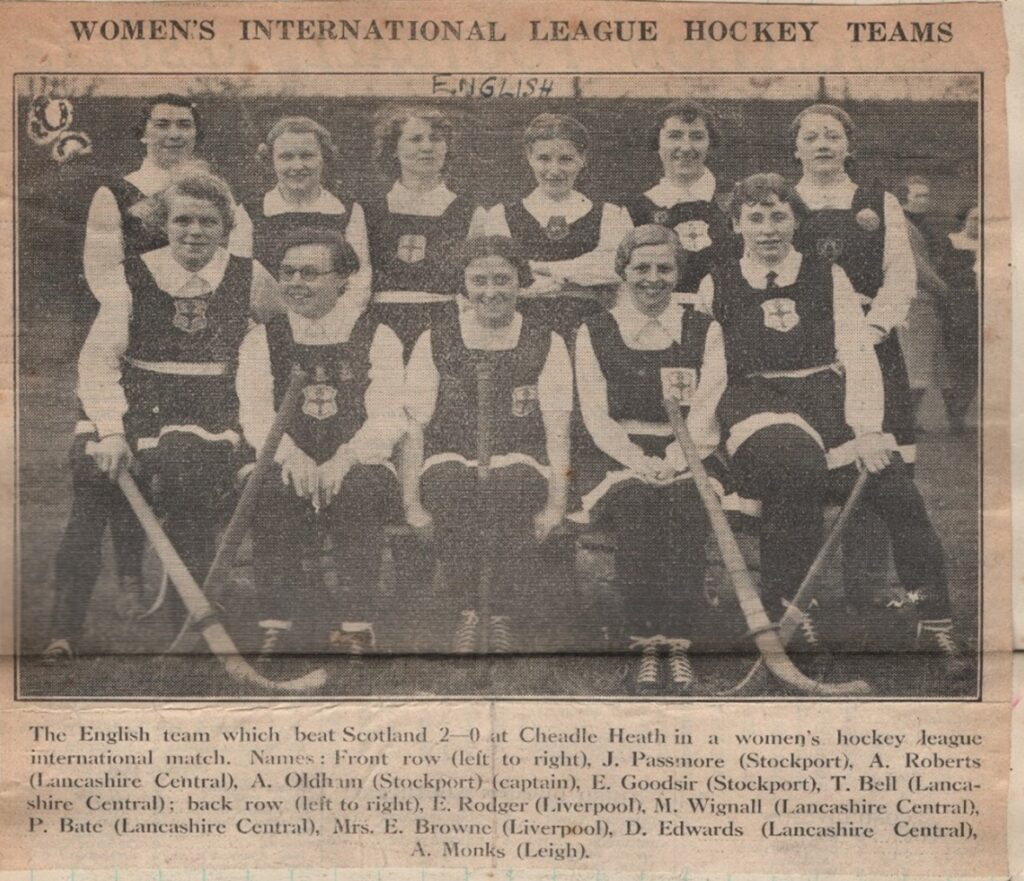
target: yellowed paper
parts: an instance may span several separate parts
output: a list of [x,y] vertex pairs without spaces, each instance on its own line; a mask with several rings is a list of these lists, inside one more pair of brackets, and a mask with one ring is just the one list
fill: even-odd
[[[1004,12],[999,3],[881,6],[595,3],[351,4],[7,4],[3,113],[10,139],[0,170],[8,194],[5,362],[10,364],[3,437],[12,528],[0,538],[4,563],[0,737],[0,871],[120,873],[292,870],[365,878],[372,870],[450,876],[585,876],[1006,877],[1011,651],[1009,170]],[[584,126],[586,145],[565,136],[575,188],[595,212],[590,234],[608,261],[573,264],[561,222],[533,217],[546,252],[533,255],[532,274],[611,306],[631,291],[610,257],[629,227],[641,225],[640,198],[671,173],[657,113],[673,101],[693,101],[712,112],[720,137],[705,147],[712,192],[689,197],[726,215],[732,186],[757,171],[801,181],[800,154],[789,125],[810,104],[838,105],[850,115],[851,179],[879,200],[851,213],[859,237],[912,221],[882,199],[921,178],[929,188],[934,267],[947,285],[954,266],[975,279],[981,339],[970,352],[969,310],[957,312],[918,277],[907,313],[881,332],[898,336],[920,400],[915,481],[940,541],[952,611],[919,614],[918,602],[939,586],[916,584],[914,559],[897,571],[882,548],[826,559],[814,611],[830,651],[776,653],[732,594],[736,565],[710,530],[705,574],[678,589],[696,611],[632,633],[640,592],[630,594],[612,526],[565,517],[535,578],[503,606],[501,550],[513,535],[482,532],[473,559],[486,561],[461,584],[444,565],[413,581],[405,567],[418,548],[401,509],[390,518],[375,580],[377,654],[351,658],[353,586],[319,509],[302,540],[316,546],[292,573],[295,606],[314,610],[286,656],[258,664],[259,542],[247,537],[228,581],[215,586],[199,626],[181,636],[176,570],[149,534],[133,621],[110,535],[60,557],[78,495],[66,453],[83,421],[97,421],[78,362],[99,305],[119,297],[112,273],[132,249],[125,225],[103,240],[96,195],[157,156],[147,101],[170,92],[188,97],[195,127],[184,149],[224,180],[245,212],[224,220],[226,249],[245,261],[244,233],[275,214],[270,194],[288,173],[257,154],[280,117],[305,115],[325,127],[338,154],[318,178],[342,207],[347,239],[373,273],[351,277],[345,295],[382,296],[384,229],[399,214],[394,172],[375,155],[374,123],[391,107],[443,114],[444,185],[464,209],[465,232],[494,231],[496,205],[514,239],[516,206],[545,176],[522,136],[539,113],[562,114]],[[128,346],[112,355],[116,386],[157,374],[141,324],[124,318]],[[455,582],[483,614],[483,655],[452,656],[452,633],[464,611],[448,594]],[[713,234],[704,214],[669,216],[652,200],[646,222],[671,227],[690,256]],[[731,516],[747,574],[763,589],[767,530]],[[434,239],[417,227],[387,240],[403,272],[429,261]],[[195,341],[217,317],[177,296],[169,322]],[[315,377],[298,406],[311,420],[336,413],[332,386]],[[76,606],[88,546],[101,549],[95,592]],[[149,486],[137,476],[172,537],[177,529],[165,485]],[[948,618],[961,669],[950,677],[934,623]],[[808,253],[842,264],[843,233],[820,236]],[[582,512],[582,457],[572,460],[567,516]],[[513,381],[512,413],[528,414],[540,393]],[[509,655],[490,654],[505,616],[517,627]],[[966,216],[977,204],[980,246],[965,260]],[[159,418],[130,441],[180,432],[181,424]],[[46,655],[73,625],[72,659]],[[655,686],[639,682],[644,657],[656,660]],[[785,334],[788,320],[765,311],[763,326]],[[969,399],[955,420],[949,406],[954,386]],[[144,175],[133,179],[148,197],[162,188]],[[229,521],[238,493],[225,499],[218,529]],[[248,429],[202,422],[199,434]],[[140,287],[121,271],[138,314]],[[877,267],[897,260],[888,238]],[[441,267],[463,269],[453,249]],[[770,623],[785,614],[764,599]],[[681,656],[696,679],[682,683]]]

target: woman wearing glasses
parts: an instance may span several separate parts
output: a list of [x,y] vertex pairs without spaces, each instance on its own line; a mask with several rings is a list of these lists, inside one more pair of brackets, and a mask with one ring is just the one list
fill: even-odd
[[[297,229],[286,236],[278,253],[280,296],[288,311],[251,330],[241,346],[237,386],[241,425],[247,442],[257,449],[263,444],[285,392],[293,364],[303,368],[307,376],[300,407],[278,449],[279,478],[264,483],[255,519],[255,567],[257,594],[246,623],[260,635],[259,653],[264,659],[291,646],[306,651],[324,649],[356,654],[375,648],[379,614],[377,584],[385,524],[398,510],[398,485],[393,470],[386,463],[405,426],[401,345],[391,328],[379,323],[347,286],[360,267],[354,251],[337,230],[320,228]],[[345,597],[343,619],[328,619],[301,578],[301,550],[316,540],[316,513],[331,534]],[[332,627],[329,633],[307,631],[325,619]]]

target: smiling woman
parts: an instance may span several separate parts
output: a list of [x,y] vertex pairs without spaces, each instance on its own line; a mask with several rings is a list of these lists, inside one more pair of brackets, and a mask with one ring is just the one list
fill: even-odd
[[464,303],[449,308],[443,319],[422,334],[415,347],[407,371],[409,434],[403,463],[405,504],[408,523],[425,537],[432,536],[447,577],[447,614],[458,621],[453,628],[452,649],[455,653],[535,651],[528,635],[537,622],[513,619],[528,607],[523,594],[546,574],[541,546],[565,516],[569,457],[568,424],[573,399],[571,366],[564,341],[541,323],[516,311],[516,301],[527,264],[515,244],[507,237],[473,237],[464,244],[458,264],[463,274]]
[[362,207],[354,202],[347,205],[325,184],[338,161],[337,150],[330,132],[313,118],[289,115],[280,119],[272,126],[264,143],[259,146],[257,154],[261,161],[272,168],[277,184],[270,192],[245,199],[238,226],[245,228],[247,244],[247,252],[273,273],[277,272],[278,247],[281,241],[294,231],[315,226],[338,231],[352,245],[361,265],[349,282],[349,294],[365,305],[369,297],[371,273],[365,220]]
[[407,359],[419,336],[442,315],[462,281],[452,272],[452,254],[469,233],[474,207],[468,199],[449,190],[443,175],[454,154],[454,128],[447,114],[430,106],[400,105],[385,107],[376,117],[374,131],[374,154],[380,168],[394,183],[384,198],[367,202],[366,209],[375,302],[384,318],[401,338]]

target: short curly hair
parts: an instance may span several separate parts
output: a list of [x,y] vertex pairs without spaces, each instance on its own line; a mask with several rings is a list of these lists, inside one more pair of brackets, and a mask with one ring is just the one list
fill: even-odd
[[373,157],[378,166],[390,179],[397,180],[401,174],[401,169],[397,154],[397,145],[403,129],[406,123],[415,119],[428,123],[433,131],[441,134],[447,143],[448,151],[445,162],[446,167],[454,149],[455,128],[450,116],[440,109],[429,105],[398,104],[386,106],[380,109],[375,116],[373,134]]
[[809,215],[809,210],[791,183],[777,173],[755,173],[736,183],[730,196],[728,206],[729,216],[734,220],[739,220],[744,205],[770,205],[775,199],[790,205],[798,222],[802,223]]
[[231,231],[234,225],[235,203],[229,186],[223,179],[209,172],[197,171],[177,179],[163,190],[151,197],[151,210],[146,222],[153,229],[165,231],[169,220],[170,202],[175,196],[191,198],[208,202],[216,207],[222,219],[225,237]]
[[522,138],[524,148],[528,151],[535,142],[558,139],[570,141],[581,154],[586,154],[590,138],[588,130],[576,119],[568,115],[548,113],[542,113],[532,119],[524,131]]
[[288,251],[293,248],[308,245],[323,245],[329,250],[332,269],[341,276],[347,277],[360,269],[360,261],[353,248],[338,230],[322,226],[309,226],[296,229],[286,234],[281,240],[276,250],[276,265],[279,266]]
[[855,156],[856,134],[856,128],[850,115],[842,108],[837,105],[825,103],[816,103],[805,108],[798,113],[791,123],[789,129],[789,141],[791,150],[795,150],[797,139],[802,122],[810,115],[819,115],[831,117],[841,124],[845,132],[848,144],[848,156],[846,162],[847,169],[851,169]]
[[641,247],[649,246],[670,245],[674,251],[678,272],[682,272],[688,257],[686,251],[674,230],[658,224],[646,224],[634,228],[624,236],[616,251],[614,266],[616,272],[620,278],[625,278],[625,271],[630,261],[633,251]]
[[528,287],[533,280],[528,261],[517,243],[511,237],[476,235],[468,238],[460,245],[453,259],[453,264],[459,273],[461,293],[465,294],[464,280],[465,270],[473,260],[495,256],[503,258],[511,264],[516,271],[520,288]]
[[145,130],[155,108],[160,105],[164,105],[188,109],[191,113],[196,133],[196,143],[201,142],[205,133],[201,114],[195,102],[189,97],[176,93],[163,93],[146,100],[141,114],[133,130],[134,136],[140,141],[145,134]]
[[718,147],[721,142],[721,133],[717,117],[712,111],[705,106],[695,101],[689,100],[680,100],[666,105],[656,114],[651,131],[651,149],[656,153],[660,147],[660,133],[669,119],[678,118],[684,123],[703,122],[708,132],[709,145],[713,149]]
[[328,129],[312,118],[303,116],[286,116],[278,120],[270,129],[265,140],[257,149],[257,154],[260,159],[271,165],[273,161],[273,149],[275,141],[282,135],[287,133],[298,134],[313,134],[317,140],[325,166],[328,166],[336,160],[338,155],[338,150]]

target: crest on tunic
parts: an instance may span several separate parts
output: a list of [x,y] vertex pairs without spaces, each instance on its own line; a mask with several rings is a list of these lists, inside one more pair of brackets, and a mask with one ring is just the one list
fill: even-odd
[[818,256],[830,262],[834,263],[842,256],[843,250],[842,244],[838,239],[830,237],[825,237],[817,240],[816,249]]
[[683,246],[687,251],[696,252],[711,246],[712,241],[709,235],[709,227],[707,221],[695,219],[676,224],[675,230]]
[[205,329],[208,325],[207,312],[208,302],[207,298],[197,297],[186,298],[174,298],[175,310],[173,325],[178,329],[189,334],[197,333]]
[[537,412],[539,406],[538,389],[537,384],[514,387],[512,394],[512,409],[513,415],[520,418],[532,415]]
[[660,370],[662,394],[663,399],[675,401],[681,406],[689,406],[697,386],[698,376],[695,368],[669,367],[664,367]]
[[772,298],[760,304],[764,314],[764,325],[770,329],[782,332],[788,332],[797,326],[800,321],[795,302],[788,298]]
[[552,241],[560,241],[565,239],[569,234],[569,226],[565,217],[560,215],[555,215],[550,217],[545,228],[545,233],[548,239]]
[[652,215],[652,223],[660,225],[666,225],[669,218],[669,211],[664,209],[656,209]]
[[328,419],[337,414],[338,410],[337,401],[337,389],[327,382],[328,377],[325,369],[321,366],[316,366],[313,377],[314,382],[304,387],[302,412],[309,417],[319,420]]
[[396,251],[396,255],[398,259],[408,264],[415,264],[421,262],[425,259],[426,252],[427,240],[425,236],[417,234],[404,234],[399,237]]

